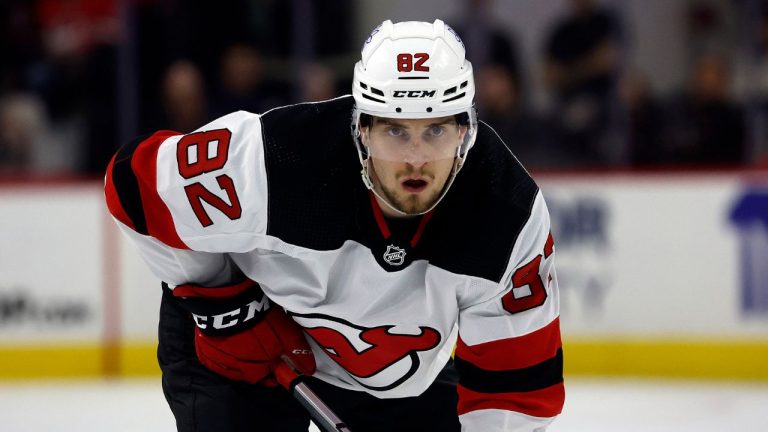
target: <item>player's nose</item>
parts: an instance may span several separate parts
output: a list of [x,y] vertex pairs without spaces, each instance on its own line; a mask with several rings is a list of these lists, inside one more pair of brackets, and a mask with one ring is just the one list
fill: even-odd
[[418,138],[412,138],[410,141],[404,156],[404,159],[407,164],[417,168],[423,166],[430,161],[430,157],[429,146],[420,139]]

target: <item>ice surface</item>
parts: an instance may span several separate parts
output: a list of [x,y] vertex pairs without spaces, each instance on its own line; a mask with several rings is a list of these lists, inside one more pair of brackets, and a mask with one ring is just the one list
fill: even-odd
[[[567,400],[564,412],[549,429],[550,432],[694,432],[768,431],[768,383],[707,383],[672,381],[585,379],[567,380]],[[149,432],[174,431],[174,421],[162,395],[159,379],[147,380],[49,381],[7,383],[0,383],[0,430],[12,432],[75,431]]]

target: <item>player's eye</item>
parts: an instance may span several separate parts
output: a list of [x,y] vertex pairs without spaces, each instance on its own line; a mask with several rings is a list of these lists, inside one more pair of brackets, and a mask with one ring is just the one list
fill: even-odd
[[445,128],[442,126],[431,126],[428,131],[431,136],[436,137],[442,136],[445,132]]
[[395,126],[388,128],[387,133],[391,136],[396,137],[400,137],[405,135],[405,132],[403,128],[399,127],[393,127]]

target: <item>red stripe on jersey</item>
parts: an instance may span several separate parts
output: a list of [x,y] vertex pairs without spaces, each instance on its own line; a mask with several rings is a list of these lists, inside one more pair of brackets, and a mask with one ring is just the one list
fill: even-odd
[[557,317],[545,327],[523,336],[493,341],[470,346],[466,345],[460,337],[457,342],[456,356],[484,370],[501,371],[526,368],[540,363],[555,356],[562,344],[560,332],[559,317]]
[[171,131],[159,131],[141,143],[135,151],[131,160],[131,167],[138,180],[141,198],[149,234],[168,245],[180,249],[190,249],[181,239],[176,231],[170,211],[157,192],[157,155],[160,145],[168,138],[179,133]]
[[375,219],[382,235],[385,240],[391,236],[391,233],[386,222],[382,211],[379,205],[373,192],[371,191],[369,195],[371,201],[372,211],[373,209]]
[[107,207],[114,218],[134,230],[136,229],[132,221],[126,212],[121,203],[113,182],[112,173],[116,156],[111,159],[107,169],[105,181],[105,196]]
[[[382,235],[385,240],[391,236],[391,232],[381,209],[375,195],[371,190],[369,193],[371,204],[375,219]],[[433,215],[433,210],[431,210],[422,216],[417,229],[410,242],[411,247],[416,247],[425,229],[426,225]]]
[[214,299],[229,298],[234,297],[256,286],[256,282],[246,278],[244,281],[230,285],[218,287],[207,287],[191,284],[180,285],[174,288],[172,292],[175,297],[190,297]]
[[410,242],[412,247],[416,247],[425,229],[428,222],[431,218],[433,214],[433,210],[430,210],[429,212],[423,215],[416,232]]
[[551,231],[550,231],[547,238],[545,245],[544,252],[544,257],[545,259],[549,257],[553,252],[554,248],[554,242],[553,237]]
[[560,413],[564,404],[565,394],[564,384],[562,382],[542,389],[526,392],[496,393],[480,393],[472,391],[460,385],[458,387],[459,402],[457,407],[459,415],[474,411],[486,409],[495,409],[511,411],[537,417],[553,417]]

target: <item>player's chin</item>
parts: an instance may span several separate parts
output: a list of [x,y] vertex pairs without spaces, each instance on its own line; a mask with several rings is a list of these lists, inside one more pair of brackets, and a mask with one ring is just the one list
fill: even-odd
[[434,204],[437,198],[436,194],[435,194],[430,191],[425,191],[418,194],[410,194],[400,201],[400,210],[408,214],[418,214],[423,213],[430,209]]

